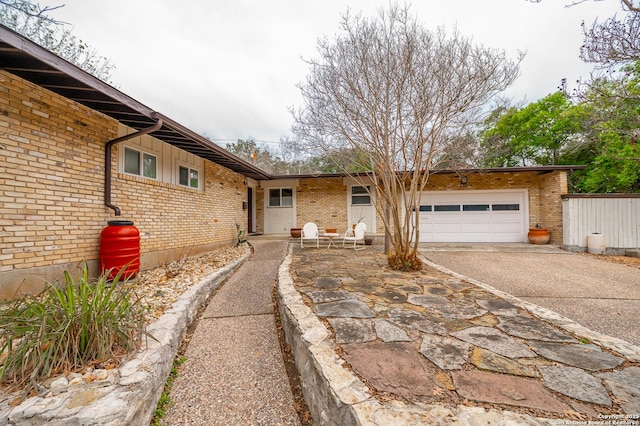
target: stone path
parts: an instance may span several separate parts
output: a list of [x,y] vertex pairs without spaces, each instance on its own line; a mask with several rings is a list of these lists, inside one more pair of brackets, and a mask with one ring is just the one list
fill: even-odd
[[640,328],[637,324],[637,307],[640,302],[640,269],[591,257],[584,254],[571,253],[552,246],[539,246],[528,244],[491,246],[482,251],[484,247],[459,245],[446,249],[422,243],[419,250],[430,260],[450,270],[492,286],[522,300],[551,310],[597,332],[624,340],[635,345],[640,345]]
[[597,419],[609,415],[640,415],[640,364],[580,338],[535,316],[525,309],[473,284],[428,267],[419,272],[403,273],[388,270],[384,254],[375,246],[363,251],[307,248],[303,250],[295,246],[290,269],[295,286],[305,301],[330,330],[339,348],[338,352],[348,365],[382,401],[398,399],[412,403],[490,407],[548,418],[565,418],[575,420]]

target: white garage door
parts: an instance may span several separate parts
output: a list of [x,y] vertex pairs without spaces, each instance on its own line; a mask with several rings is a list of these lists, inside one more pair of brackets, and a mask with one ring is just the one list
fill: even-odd
[[527,211],[527,190],[517,191],[453,191],[423,192],[418,210],[420,238],[420,242],[526,242],[526,237],[528,216]]

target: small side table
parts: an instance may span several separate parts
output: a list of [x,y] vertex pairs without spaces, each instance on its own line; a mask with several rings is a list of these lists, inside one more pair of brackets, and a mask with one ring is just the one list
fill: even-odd
[[327,247],[328,248],[332,247],[332,246],[337,248],[337,247],[334,242],[334,238],[338,237],[341,235],[338,233],[324,233],[323,236],[329,239],[329,243]]

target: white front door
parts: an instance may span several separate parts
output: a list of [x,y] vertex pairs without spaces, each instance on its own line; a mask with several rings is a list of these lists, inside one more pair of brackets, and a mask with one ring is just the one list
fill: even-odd
[[288,233],[295,223],[295,193],[292,187],[284,187],[280,188],[265,188],[265,213],[264,217],[265,223],[265,234],[283,234]]
[[350,185],[348,193],[349,221],[352,224],[356,224],[359,222],[364,222],[368,233],[372,233],[376,232],[376,213],[374,204],[375,200],[375,193],[370,192],[374,189],[369,185],[365,186],[357,185]]
[[528,198],[526,190],[491,191],[470,191],[429,191],[422,194],[418,210],[419,222],[420,242],[526,242],[526,237],[528,218]]

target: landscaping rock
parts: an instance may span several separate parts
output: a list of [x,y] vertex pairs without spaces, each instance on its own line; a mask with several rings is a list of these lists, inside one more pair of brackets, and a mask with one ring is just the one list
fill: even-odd
[[376,340],[376,334],[373,329],[373,323],[369,320],[361,320],[349,318],[329,318],[328,320],[335,333],[336,342],[342,344],[365,342]]
[[527,407],[550,412],[563,413],[570,409],[567,405],[559,401],[546,391],[536,380],[509,376],[489,372],[477,371],[453,371],[452,376],[458,393],[465,398],[476,401]]
[[527,316],[517,315],[513,316],[505,316],[501,317],[498,327],[507,334],[525,339],[538,340],[556,342],[570,342],[577,343],[577,340],[568,334],[561,331],[545,323],[539,319]]
[[611,391],[620,405],[627,414],[640,414],[640,367],[629,367],[619,371],[596,374],[597,377],[604,379],[606,385]]
[[452,333],[452,335],[464,341],[512,359],[517,358],[530,358],[537,357],[535,353],[528,349],[528,347],[507,335],[493,328],[487,327],[474,327]]
[[598,346],[590,344],[563,345],[558,343],[541,343],[531,343],[535,352],[544,357],[572,366],[594,371],[605,370],[614,368],[622,363],[624,359],[602,351]]
[[377,336],[383,341],[387,342],[413,341],[412,340],[405,331],[398,327],[384,320],[380,319],[376,319],[374,323]]
[[320,304],[316,305],[316,314],[321,317],[340,317],[363,318],[372,318],[376,316],[374,311],[369,308],[366,304],[356,299],[348,299],[350,300],[345,300]]
[[352,293],[345,291],[340,290],[338,291],[310,291],[305,294],[315,303],[323,303],[342,300],[351,299],[355,297]]
[[475,348],[472,353],[469,361],[478,368],[482,370],[487,370],[505,374],[509,374],[528,377],[540,377],[539,372],[534,368],[530,366],[522,364],[514,360],[497,354],[485,349]]
[[429,320],[419,313],[405,309],[393,309],[388,314],[388,320],[402,327],[412,328],[426,333],[435,334],[446,335],[446,331],[444,327]]
[[356,373],[368,381],[380,391],[392,393],[408,399],[419,399],[425,397],[433,397],[444,390],[434,378],[436,370],[430,368],[410,343],[388,343],[372,342],[363,344],[343,345],[346,354],[343,356]]
[[335,278],[329,277],[320,277],[315,280],[314,285],[315,287],[327,289],[333,289],[338,287],[341,285],[340,280]]
[[442,369],[447,370],[454,370],[459,369],[468,362],[468,353],[471,346],[467,343],[461,341],[457,339],[435,335],[424,335],[422,343],[419,352],[428,359]]
[[544,385],[548,388],[575,399],[586,402],[590,402],[607,406],[611,406],[612,402],[605,388],[600,381],[583,370],[575,367],[549,366],[537,366],[543,377]]

